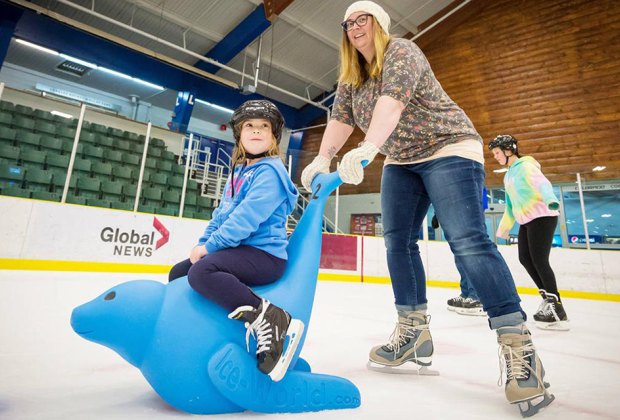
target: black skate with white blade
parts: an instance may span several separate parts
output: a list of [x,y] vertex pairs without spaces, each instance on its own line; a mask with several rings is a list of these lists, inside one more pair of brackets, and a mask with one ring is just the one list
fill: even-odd
[[275,383],[284,377],[300,341],[305,325],[299,320],[291,318],[290,314],[266,300],[262,299],[258,308],[247,306],[239,307],[227,316],[231,319],[244,320],[246,328],[246,345],[249,352],[249,339],[251,334],[256,340],[256,355],[259,370],[270,376]]

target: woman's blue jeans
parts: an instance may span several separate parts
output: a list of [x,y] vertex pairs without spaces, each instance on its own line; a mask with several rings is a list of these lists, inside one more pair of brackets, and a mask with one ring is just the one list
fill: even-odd
[[387,259],[397,310],[421,310],[427,307],[425,270],[419,253],[418,240],[420,228],[432,202],[456,261],[477,292],[484,309],[490,317],[489,322],[492,329],[524,322],[526,317],[520,306],[520,301],[511,273],[496,246],[487,235],[481,201],[485,175],[483,165],[475,161],[459,157],[447,157],[417,164],[401,165],[385,165],[383,172],[381,190],[381,200],[385,242],[387,250]]

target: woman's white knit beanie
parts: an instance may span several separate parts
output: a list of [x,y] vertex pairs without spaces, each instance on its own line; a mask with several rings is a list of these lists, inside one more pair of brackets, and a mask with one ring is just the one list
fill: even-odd
[[374,16],[376,20],[385,32],[385,33],[389,35],[390,22],[390,18],[383,8],[376,3],[372,1],[357,1],[349,6],[345,13],[344,20],[347,20],[353,13],[360,12],[365,12],[370,14]]

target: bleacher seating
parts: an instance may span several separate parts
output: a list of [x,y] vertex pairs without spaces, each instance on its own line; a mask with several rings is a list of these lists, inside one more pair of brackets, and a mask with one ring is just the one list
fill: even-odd
[[[74,144],[78,120],[59,117],[45,111],[5,101],[0,101],[0,195],[6,195],[52,201],[60,201]],[[133,210],[145,139],[143,135],[83,120],[67,198],[69,203],[125,210]],[[173,152],[166,150],[165,142],[158,138],[150,138],[138,211],[178,216],[185,168],[177,163]],[[191,180],[187,185],[184,216],[210,220],[212,208],[212,201],[200,196],[197,182]]]

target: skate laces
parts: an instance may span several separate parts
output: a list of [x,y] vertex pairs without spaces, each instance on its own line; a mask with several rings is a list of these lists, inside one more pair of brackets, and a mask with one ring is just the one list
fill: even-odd
[[536,313],[544,314],[548,309],[548,305],[551,305],[545,300],[543,300],[539,305],[538,309],[537,309]]
[[246,348],[249,353],[249,339],[250,335],[256,340],[257,344],[256,355],[270,350],[270,346],[273,330],[271,325],[268,321],[264,319],[264,314],[266,310],[266,306],[253,323],[245,322],[246,332]]
[[553,302],[546,302],[546,305],[542,314],[543,316],[546,315],[552,315],[555,320],[559,321],[560,319],[555,309],[555,303]]
[[498,380],[498,386],[502,386],[503,382],[503,370],[502,361],[506,368],[506,380],[509,381],[513,379],[519,380],[528,378],[528,372],[534,375],[539,383],[542,383],[535,370],[531,367],[531,363],[525,359],[535,357],[535,348],[533,343],[530,342],[520,347],[513,348],[509,344],[501,343],[500,344],[498,356],[499,356],[499,364],[500,376]]
[[408,343],[409,339],[416,338],[416,331],[420,331],[428,329],[430,320],[425,324],[414,326],[407,325],[399,322],[396,323],[396,326],[389,339],[389,341],[386,345],[387,348],[394,351],[395,359],[402,346]]

